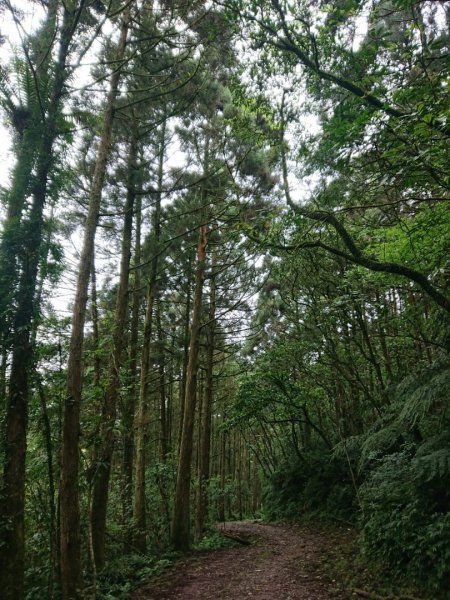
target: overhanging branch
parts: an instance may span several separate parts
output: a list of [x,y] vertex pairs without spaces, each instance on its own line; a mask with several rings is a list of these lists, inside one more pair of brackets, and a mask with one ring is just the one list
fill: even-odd
[[338,220],[334,214],[324,211],[312,211],[295,206],[290,203],[301,216],[320,222],[328,224],[333,227],[348,250],[347,252],[326,244],[319,240],[313,241],[308,241],[289,247],[292,249],[321,248],[334,255],[345,259],[353,263],[364,267],[372,271],[398,275],[407,278],[415,283],[446,312],[450,313],[450,300],[431,283],[426,275],[405,265],[392,262],[382,262],[370,257],[364,255],[362,251],[358,248],[352,237],[343,224]]

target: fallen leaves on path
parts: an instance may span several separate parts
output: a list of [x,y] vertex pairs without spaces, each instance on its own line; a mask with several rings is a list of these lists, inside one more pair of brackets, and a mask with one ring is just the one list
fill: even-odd
[[233,548],[206,552],[188,558],[156,582],[139,589],[132,595],[133,600],[241,600],[247,598],[253,600],[332,600],[341,597],[328,593],[326,579],[321,570],[321,558],[332,542],[324,533],[318,533],[301,526],[275,526],[252,521],[227,522],[221,526],[227,533],[245,539],[251,538],[254,543]]

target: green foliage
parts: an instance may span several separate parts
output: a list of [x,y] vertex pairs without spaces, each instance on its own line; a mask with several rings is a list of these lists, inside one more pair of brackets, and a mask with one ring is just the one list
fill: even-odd
[[[49,596],[49,576],[47,571],[38,560],[34,563],[29,565],[25,572],[26,594],[26,600],[39,600]],[[40,548],[45,553],[47,544],[46,545],[47,540],[40,540],[38,536],[34,535],[30,543],[37,544]],[[59,592],[58,587],[53,581],[53,588],[56,594]]]
[[223,504],[232,507],[236,499],[237,493],[236,481],[231,477],[226,477],[226,478],[222,485],[221,476],[215,476],[210,478],[208,487],[209,503],[209,509],[211,522],[215,522],[219,520],[219,506]]
[[137,587],[151,578],[160,574],[171,565],[174,557],[170,555],[163,557],[148,556],[137,554],[129,554],[117,558],[109,562],[107,566],[100,575],[97,582],[97,593],[96,597],[100,600],[128,600],[132,591]]
[[271,476],[264,498],[264,514],[268,519],[291,518],[298,518],[304,516],[316,516],[344,520],[352,520],[357,510],[355,494],[345,460],[334,457],[324,448],[316,447],[303,455],[301,459],[297,459],[283,465]]
[[402,406],[398,419],[407,426],[411,427],[431,419],[441,425],[443,419],[448,419],[448,392],[450,388],[450,369],[447,361],[438,361],[432,365],[422,369],[417,373],[406,378],[400,383],[396,390],[396,398],[398,405]]
[[365,482],[360,489],[361,511],[361,545],[364,555],[371,559],[383,559],[394,574],[402,575],[427,587],[435,597],[444,598],[450,582],[450,427],[447,405],[450,371],[446,362],[437,362],[402,381],[395,390],[394,416],[377,431],[369,435],[362,445],[362,459],[369,468]]
[[[217,264],[206,272],[204,304],[216,269],[217,293],[212,450],[208,521],[260,508],[259,474],[267,475],[263,512],[270,518],[316,516],[353,521],[360,507],[361,546],[368,559],[384,559],[395,574],[423,581],[437,598],[449,582],[450,438],[448,395],[450,384],[448,357],[438,361],[450,329],[439,308],[405,277],[348,264],[351,246],[329,219],[311,219],[312,211],[332,212],[356,245],[354,255],[416,269],[443,294],[448,294],[450,214],[448,210],[448,37],[442,3],[390,1],[289,2],[229,0],[226,7],[201,12],[201,3],[183,3],[162,15],[157,25],[152,10],[136,12],[122,75],[96,244],[104,289],[98,293],[99,340],[86,323],[81,424],[81,533],[85,571],[89,574],[88,521],[92,475],[96,468],[112,338],[123,199],[134,189],[142,203],[142,248],[133,262],[132,276],[143,297],[136,311],[138,355],[143,339],[146,286],[156,254],[159,261],[150,347],[152,368],[147,448],[147,539],[152,556],[128,554],[132,523],[126,521],[120,453],[132,422],[126,409],[138,394],[139,373],[121,367],[118,414],[112,430],[116,447],[108,499],[107,567],[98,577],[98,598],[127,598],[134,586],[166,568],[171,557],[161,559],[168,543],[178,452],[177,445],[184,350],[192,298],[194,247],[200,205],[210,204],[208,256],[216,252]],[[0,192],[4,211],[15,215],[4,225],[0,264],[3,390],[8,390],[10,335],[21,277],[30,261],[35,220],[31,218],[35,185],[46,183],[46,205],[55,208],[55,219],[44,220],[39,269],[47,288],[73,280],[63,256],[68,238],[84,220],[93,173],[93,158],[103,121],[102,90],[114,61],[115,35],[98,39],[105,49],[91,72],[96,85],[76,90],[76,67],[84,64],[100,18],[104,6],[97,1],[85,12],[42,1],[50,13],[33,35],[23,37],[23,49],[0,72],[0,106],[13,133],[16,162],[8,189]],[[33,361],[44,393],[44,407],[32,381],[29,390],[26,523],[28,600],[48,597],[56,574],[51,518],[56,508],[66,376],[60,340],[70,333],[47,322],[37,305],[32,333],[37,332]],[[156,411],[163,391],[171,452],[161,460],[160,424]],[[162,120],[169,143],[161,154],[164,173],[156,177],[155,134]],[[123,154],[132,129],[140,137],[135,166]],[[208,550],[230,544],[216,532],[209,532],[197,547]],[[163,201],[161,236],[149,222],[159,195]],[[48,141],[53,159],[44,182],[38,176]],[[205,391],[205,356],[199,358],[198,391]],[[252,318],[240,323],[239,306],[244,298]],[[63,58],[62,32],[71,34],[70,52]],[[176,170],[170,157],[183,151],[186,162]],[[292,209],[284,205],[285,185],[291,182]],[[112,24],[120,20],[121,6],[112,3]],[[210,340],[202,326],[201,354]],[[44,435],[45,412],[51,429]],[[61,98],[53,104],[59,81]]]
[[423,269],[433,272],[434,277],[448,268],[449,262],[449,250],[448,233],[450,226],[450,217],[448,209],[444,202],[438,205],[424,206],[414,215],[409,215],[407,219],[402,219],[398,224],[387,229],[386,227],[374,228],[372,235],[374,242],[369,249],[380,255],[380,258],[397,262],[409,263],[416,268],[420,265]]
[[215,550],[232,547],[236,545],[236,542],[222,535],[218,532],[214,530],[209,530],[204,536],[194,547],[196,550],[205,551]]
[[450,470],[443,478],[437,470],[431,482],[423,481],[416,461],[409,448],[383,459],[360,490],[362,507],[360,544],[364,555],[370,559],[383,560],[394,575],[405,576],[419,584],[426,585],[438,598],[444,598],[450,582],[450,493]]

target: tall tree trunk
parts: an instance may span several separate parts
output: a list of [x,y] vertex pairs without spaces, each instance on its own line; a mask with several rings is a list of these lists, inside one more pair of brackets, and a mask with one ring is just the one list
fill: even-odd
[[93,382],[96,398],[99,389],[100,391],[101,375],[100,341],[98,305],[97,294],[97,283],[95,259],[95,248],[94,250],[92,259],[91,276],[91,296],[90,301],[92,326],[93,348],[94,352],[93,369]]
[[167,438],[167,417],[166,394],[165,360],[164,351],[163,332],[161,322],[161,307],[159,302],[156,311],[158,346],[158,363],[159,379],[160,401],[160,444],[161,462],[166,462],[167,454],[167,447],[168,443]]
[[[149,418],[148,413],[148,388],[150,368],[150,348],[152,333],[152,328],[156,275],[156,268],[152,264],[151,277],[148,289],[141,362],[141,376],[136,423],[135,442],[136,446],[135,469],[133,515],[133,544],[136,550],[146,553],[146,501],[145,484],[146,450],[148,433],[147,431]],[[157,258],[152,259],[157,263]]]
[[102,409],[102,419],[100,431],[100,443],[97,456],[97,463],[93,483],[91,518],[92,541],[95,563],[98,571],[104,568],[105,560],[106,519],[109,483],[114,443],[114,433],[120,385],[120,371],[122,366],[129,283],[129,271],[131,255],[132,230],[135,195],[135,181],[137,154],[137,135],[133,134],[130,143],[128,161],[128,169],[127,192],[124,214],[124,222],[122,238],[120,273],[116,302],[112,348],[109,361],[108,376],[108,382]]
[[[0,417],[2,424],[4,419],[4,406],[3,401],[6,397],[6,378],[8,359],[8,354],[5,337],[0,333],[0,346],[1,350],[0,363],[0,397],[2,400],[2,405],[0,409]],[[4,440],[4,430],[1,426],[0,434]]]
[[146,504],[145,481],[147,433],[148,425],[148,395],[150,368],[151,343],[154,305],[157,292],[157,279],[160,238],[161,234],[161,193],[162,187],[165,150],[166,124],[165,119],[162,124],[158,168],[158,184],[153,221],[155,240],[154,254],[151,263],[151,270],[148,288],[142,352],[140,390],[138,402],[136,430],[136,461],[134,491],[133,520],[134,531],[133,542],[136,549],[141,552],[146,552]]
[[216,256],[214,251],[212,251],[210,285],[210,297],[208,319],[206,374],[205,373],[206,385],[201,427],[202,435],[200,441],[200,455],[197,510],[196,519],[196,538],[200,540],[203,534],[205,520],[208,512],[208,483],[210,475],[211,422],[213,401],[213,379],[215,332],[216,295],[215,276]]
[[184,320],[183,341],[183,352],[182,369],[179,394],[180,414],[178,430],[178,453],[181,446],[181,440],[183,428],[184,409],[185,403],[186,387],[187,373],[189,357],[189,335],[190,323],[191,301],[191,275],[192,271],[189,261],[187,288]]
[[[36,173],[32,183],[32,205],[28,221],[19,228],[17,220],[21,211],[15,212],[10,223],[17,235],[22,236],[22,247],[20,251],[20,271],[17,295],[17,306],[13,320],[11,372],[7,400],[4,454],[4,470],[1,513],[5,525],[1,527],[0,580],[2,584],[2,597],[6,600],[22,600],[24,592],[25,533],[24,529],[26,436],[27,430],[29,381],[33,355],[32,332],[38,308],[35,297],[44,219],[44,213],[49,175],[53,166],[53,145],[58,134],[57,126],[62,94],[66,76],[66,61],[74,29],[73,14],[65,9],[62,25],[58,58],[55,66],[52,93],[43,133],[36,160]],[[1,274],[2,284],[9,281],[7,289],[12,288],[12,280],[8,280],[8,268],[15,268],[16,258],[2,252],[2,267],[10,260]]]
[[196,398],[196,385],[200,336],[200,329],[204,275],[207,239],[206,226],[202,224],[199,231],[195,284],[189,351],[189,359],[187,371],[186,391],[182,432],[175,493],[171,536],[173,545],[176,550],[185,551],[189,549],[190,543],[190,497],[191,467]]
[[[226,520],[225,507],[225,495],[226,473],[226,444],[228,433],[224,430],[222,430],[219,435],[219,464],[220,486],[220,492],[218,500],[218,515],[219,521],[223,522]],[[222,413],[222,423],[225,423],[226,417],[225,408],[224,406]]]
[[53,598],[54,594],[54,583],[57,566],[57,555],[56,496],[54,470],[53,449],[50,420],[47,407],[47,401],[39,374],[36,374],[39,395],[41,407],[41,416],[43,428],[43,434],[47,458],[47,468],[49,491],[48,505],[49,505],[49,560],[48,599]]
[[131,525],[133,514],[133,466],[134,444],[134,416],[136,400],[138,367],[138,350],[139,314],[141,299],[141,269],[140,265],[141,259],[141,197],[139,193],[136,199],[135,240],[133,279],[133,297],[131,314],[130,335],[129,385],[129,392],[124,400],[122,413],[123,431],[123,478],[124,482],[123,489],[123,517],[127,528],[126,545],[126,552],[131,548],[132,538],[132,529]]
[[[169,381],[168,388],[167,417],[167,428],[168,452],[172,452],[174,447],[173,431],[174,427],[173,425],[174,419],[174,394],[175,372],[175,364],[174,360],[169,360],[168,377]],[[171,335],[171,341],[170,356],[175,356],[176,332],[176,324],[175,320],[172,324]]]
[[258,470],[258,463],[256,459],[257,458],[253,458],[253,467],[252,490],[252,512],[255,517],[260,508],[260,480]]
[[80,515],[78,483],[81,388],[83,370],[82,365],[83,343],[89,278],[93,255],[95,234],[98,221],[103,185],[110,148],[114,110],[121,70],[121,64],[124,58],[130,15],[130,5],[122,17],[121,31],[116,51],[116,62],[118,66],[111,77],[110,87],[105,107],[101,137],[97,153],[94,174],[90,192],[88,214],[86,219],[82,251],[80,259],[72,321],[72,328],[69,351],[67,393],[64,412],[60,493],[60,508],[61,512],[60,537],[62,596],[64,600],[74,600],[83,597],[82,585],[80,534]]
[[[168,445],[168,409],[166,389],[167,389],[166,374],[165,352],[161,319],[161,302],[159,301],[156,307],[156,314],[158,357],[159,400],[160,400],[159,412],[160,434],[160,442],[159,446],[160,454],[160,460],[164,465],[167,461]],[[163,469],[158,473],[158,486],[161,494],[162,508],[168,538],[170,535],[170,526],[171,516],[170,512],[171,505],[169,497],[171,491],[169,485],[169,480],[167,471]]]
[[242,490],[243,464],[243,460],[241,438],[240,432],[236,429],[234,440],[235,471],[235,480],[237,480],[237,504],[238,516],[239,520],[243,520],[243,494]]

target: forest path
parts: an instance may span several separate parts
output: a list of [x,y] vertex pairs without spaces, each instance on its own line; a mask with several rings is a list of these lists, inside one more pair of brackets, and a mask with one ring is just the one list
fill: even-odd
[[302,526],[279,526],[264,524],[252,521],[226,522],[217,527],[232,535],[252,539],[253,544],[225,549],[198,553],[187,558],[184,562],[155,582],[141,588],[132,595],[133,600],[234,600],[248,598],[259,600],[329,600],[344,597],[335,594],[331,595],[327,590],[327,579],[321,569],[321,561],[327,551],[331,549],[335,541],[324,533],[319,533]]

